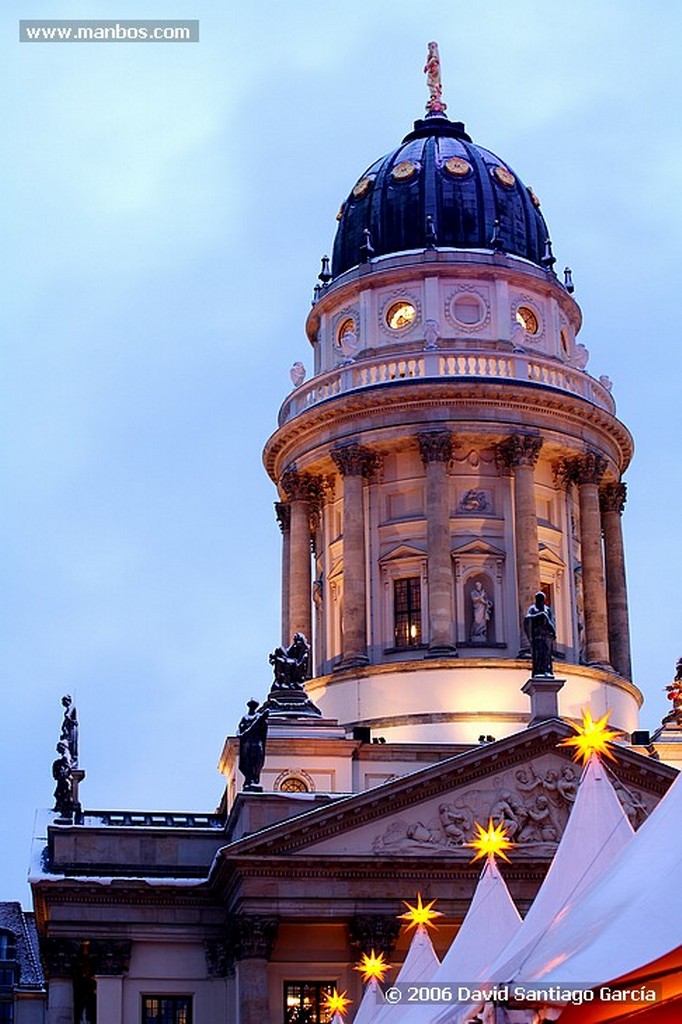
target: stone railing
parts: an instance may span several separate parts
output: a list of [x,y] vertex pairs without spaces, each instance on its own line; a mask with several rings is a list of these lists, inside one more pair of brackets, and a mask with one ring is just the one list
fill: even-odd
[[178,813],[114,811],[88,811],[84,814],[85,824],[97,826],[157,828],[219,829],[225,828],[225,817],[215,814],[189,813]]
[[389,386],[401,380],[456,379],[471,378],[528,382],[577,395],[612,414],[615,412],[615,403],[609,391],[587,373],[556,361],[527,353],[501,353],[424,351],[417,354],[359,360],[313,378],[303,384],[290,394],[281,407],[278,422],[282,426],[307,409],[333,397],[369,387]]

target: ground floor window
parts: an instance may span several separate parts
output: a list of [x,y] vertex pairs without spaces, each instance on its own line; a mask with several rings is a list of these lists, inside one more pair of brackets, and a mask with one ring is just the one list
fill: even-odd
[[330,982],[302,981],[284,982],[284,1018],[285,1024],[329,1024],[332,1019],[332,1014],[322,1008],[326,997],[333,991],[334,983]]
[[394,580],[394,643],[396,648],[402,648],[420,645],[422,640],[421,627],[421,581],[418,576]]
[[192,1024],[192,996],[149,995],[142,997],[142,1024]]
[[14,1008],[12,1000],[4,999],[0,1001],[0,1024],[13,1024],[14,1018]]

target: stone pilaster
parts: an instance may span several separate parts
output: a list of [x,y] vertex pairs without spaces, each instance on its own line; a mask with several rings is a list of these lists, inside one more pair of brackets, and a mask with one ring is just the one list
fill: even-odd
[[[496,452],[498,463],[514,472],[514,501],[515,535],[519,621],[521,625],[528,609],[533,603],[540,584],[539,544],[535,494],[534,472],[544,440],[537,435],[514,434],[497,445]],[[520,646],[523,651],[527,651],[527,642],[521,627]]]
[[626,500],[626,484],[613,482],[603,486],[599,493],[604,542],[604,554],[610,661],[617,672],[629,680],[632,674],[631,663],[627,588],[621,518]]
[[275,509],[276,516],[282,535],[281,587],[281,602],[282,644],[286,646],[290,643],[292,634],[289,621],[290,579],[291,535],[291,506],[285,502],[275,502]]
[[289,540],[288,633],[283,640],[287,645],[295,632],[301,632],[309,641],[312,636],[312,584],[311,561],[311,535],[310,524],[313,507],[320,501],[323,488],[321,478],[309,473],[299,472],[295,466],[289,466],[282,475],[279,486],[289,500]]
[[41,958],[48,981],[48,1024],[74,1024],[74,974],[82,956],[82,943],[78,940],[62,938],[48,938],[42,940],[40,946]]
[[586,642],[586,659],[589,664],[609,665],[608,625],[602,541],[602,530],[599,495],[599,486],[607,466],[606,459],[598,452],[588,451],[584,455],[568,460],[565,464],[565,475],[577,484],[579,497],[581,556],[583,581]]
[[426,474],[427,565],[428,581],[429,656],[456,656],[453,629],[454,608],[453,599],[453,576],[450,553],[451,542],[449,517],[448,466],[452,458],[453,447],[452,436],[449,431],[428,431],[418,434],[419,447]]
[[394,917],[383,915],[358,915],[350,919],[349,926],[349,940],[351,945],[357,949],[360,955],[364,953],[370,956],[372,949],[378,954],[383,951],[385,958],[389,958],[395,946],[400,930],[400,924]]
[[229,921],[227,942],[236,963],[235,969],[238,1006],[240,1006],[240,1024],[271,1024],[269,1004],[268,963],[276,940],[279,922],[277,917],[257,915],[238,915]]
[[331,456],[343,478],[343,616],[341,667],[350,667],[367,663],[366,623],[367,619],[365,558],[365,531],[363,497],[363,480],[372,476],[380,463],[380,456],[356,442],[350,442],[331,450]]

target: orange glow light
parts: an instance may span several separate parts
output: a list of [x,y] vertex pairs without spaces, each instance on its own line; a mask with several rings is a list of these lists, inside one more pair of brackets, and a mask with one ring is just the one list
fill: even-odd
[[342,1016],[346,1014],[349,1006],[352,1001],[346,997],[346,992],[339,994],[335,987],[333,992],[325,997],[323,1009],[332,1014],[337,1013]]
[[354,969],[362,974],[362,979],[364,983],[369,982],[371,978],[377,978],[379,982],[383,982],[385,975],[392,966],[385,959],[383,951],[376,955],[373,948],[369,957],[365,952],[359,964],[355,965]]
[[504,851],[511,849],[514,845],[507,837],[506,827],[501,822],[496,826],[490,818],[487,829],[477,822],[474,827],[477,831],[475,837],[465,845],[477,851],[472,859],[472,863],[485,856],[499,856],[509,863],[509,858]]
[[621,734],[608,728],[609,710],[600,720],[594,721],[589,708],[583,710],[583,720],[580,726],[571,723],[577,734],[576,736],[560,741],[559,746],[576,747],[573,755],[574,761],[582,760],[585,765],[592,753],[616,761],[611,749],[612,741],[618,738]]
[[404,920],[408,922],[407,929],[421,925],[427,928],[434,928],[438,927],[433,923],[434,919],[443,916],[441,912],[435,911],[431,909],[434,905],[436,901],[435,899],[425,905],[422,902],[421,894],[418,892],[417,906],[413,906],[406,901],[402,901],[409,911],[399,916],[399,920]]

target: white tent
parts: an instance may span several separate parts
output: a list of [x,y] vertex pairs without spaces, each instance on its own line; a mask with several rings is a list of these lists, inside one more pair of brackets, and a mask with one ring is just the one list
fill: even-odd
[[[440,985],[455,988],[460,984],[466,984],[486,973],[499,952],[510,940],[521,924],[521,919],[493,857],[488,856],[465,918],[442,962],[430,980],[431,985]],[[401,1024],[423,1024],[442,1011],[442,1007],[413,1005],[401,1019]]]
[[[433,947],[427,928],[420,924],[413,937],[404,961],[394,983],[406,983],[423,984],[429,982],[441,964]],[[386,1004],[377,1011],[372,1019],[372,1024],[396,1024],[403,1021],[409,1009],[409,1005],[404,1002],[394,1004]]]
[[382,1006],[383,1000],[383,992],[377,978],[372,976],[366,985],[363,997],[353,1018],[353,1024],[373,1024]]
[[630,973],[678,949],[682,943],[682,800],[682,779],[679,775],[666,795],[607,872],[594,879],[590,887],[569,898],[561,913],[548,927],[540,944],[526,951],[517,961],[512,979],[520,983],[531,981],[601,985]]

